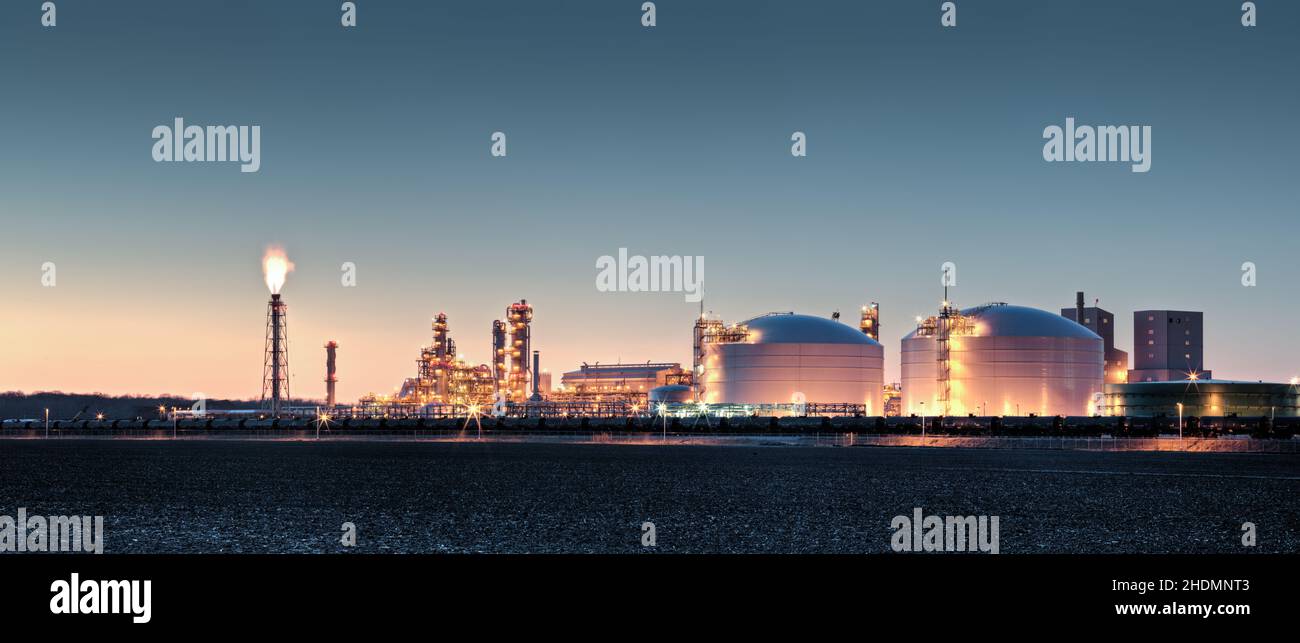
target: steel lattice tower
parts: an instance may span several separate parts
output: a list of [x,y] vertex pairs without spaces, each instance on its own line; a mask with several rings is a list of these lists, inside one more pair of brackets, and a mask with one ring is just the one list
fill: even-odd
[[286,306],[278,293],[272,295],[268,305],[262,398],[262,406],[269,409],[273,416],[279,416],[283,406],[290,398],[288,375],[288,345],[286,311]]
[[953,329],[954,320],[960,316],[960,311],[952,306],[948,298],[948,286],[951,276],[949,268],[945,266],[943,271],[944,299],[939,317],[936,340],[937,346],[939,406],[939,415],[946,417],[951,413],[951,351],[950,340]]

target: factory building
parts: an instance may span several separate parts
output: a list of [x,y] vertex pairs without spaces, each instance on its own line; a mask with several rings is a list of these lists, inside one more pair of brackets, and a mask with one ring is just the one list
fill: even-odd
[[1106,406],[1108,415],[1135,417],[1177,417],[1180,413],[1185,417],[1214,417],[1234,415],[1240,417],[1300,417],[1300,391],[1295,384],[1214,380],[1179,381],[1136,382],[1124,384],[1107,384],[1106,389]]
[[998,303],[960,310],[945,302],[939,315],[918,320],[918,328],[902,339],[902,405],[905,414],[927,415],[1091,415],[1099,411],[1104,376],[1104,345],[1101,336],[1070,320],[1043,310]]
[[730,326],[702,316],[695,325],[696,396],[701,401],[712,404],[760,405],[802,403],[835,403],[864,404],[868,415],[881,413],[883,408],[883,346],[864,331],[830,319],[790,313],[778,313],[758,317]]
[[636,364],[602,364],[589,365],[584,363],[579,369],[563,373],[561,379],[561,387],[564,392],[579,395],[627,393],[645,395],[652,389],[669,384],[677,384],[686,374],[679,363],[657,363],[648,362]]
[[1084,292],[1076,292],[1076,303],[1074,308],[1065,308],[1061,310],[1061,315],[1091,330],[1103,339],[1105,359],[1105,383],[1123,383],[1128,381],[1129,362],[1128,353],[1115,347],[1114,336],[1114,315],[1096,305],[1089,307],[1085,306]]
[[1203,313],[1190,311],[1156,310],[1134,312],[1134,345],[1133,349],[1134,367],[1128,374],[1128,382],[1184,381],[1191,379],[1212,379],[1212,372],[1204,369],[1203,356]]

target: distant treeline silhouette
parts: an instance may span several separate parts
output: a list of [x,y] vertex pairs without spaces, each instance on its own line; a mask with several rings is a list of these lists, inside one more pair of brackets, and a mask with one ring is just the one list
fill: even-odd
[[[0,419],[44,419],[45,409],[49,409],[51,420],[92,419],[100,412],[107,418],[121,419],[142,418],[158,418],[158,407],[189,409],[195,403],[192,398],[171,395],[153,396],[114,396],[97,393],[84,394],[47,391],[27,393],[12,391],[0,393]],[[244,409],[257,408],[259,400],[207,399],[206,408],[210,410]],[[318,403],[313,400],[291,400],[288,405],[310,405]]]

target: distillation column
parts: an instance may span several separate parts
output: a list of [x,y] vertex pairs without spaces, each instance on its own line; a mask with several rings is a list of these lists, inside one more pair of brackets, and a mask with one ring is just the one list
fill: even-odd
[[528,363],[528,356],[531,350],[530,325],[533,317],[533,309],[524,299],[507,307],[507,320],[511,332],[509,352],[510,356],[508,386],[510,393],[510,402],[522,402],[526,401],[531,369]]

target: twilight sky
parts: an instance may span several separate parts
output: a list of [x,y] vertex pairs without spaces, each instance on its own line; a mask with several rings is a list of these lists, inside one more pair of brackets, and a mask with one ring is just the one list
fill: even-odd
[[[1300,119],[1300,3],[1259,0],[1259,27],[1241,28],[1239,0],[958,0],[958,28],[939,27],[939,0],[813,2],[659,1],[657,28],[640,26],[640,0],[414,2],[359,0],[359,27],[341,29],[337,0],[58,1],[58,27],[41,28],[38,2],[4,4],[0,26],[0,389],[254,397],[260,394],[266,293],[258,264],[266,244],[281,243],[297,266],[286,284],[294,396],[323,396],[324,341],[339,341],[340,400],[391,390],[409,375],[436,312],[446,312],[462,355],[486,362],[491,321],[521,296],[536,306],[534,344],[552,373],[587,362],[690,360],[690,325],[697,309],[678,293],[603,293],[595,290],[596,258],[617,253],[705,256],[706,307],[732,322],[769,311],[842,312],[849,323],[865,301],[880,301],[888,380],[898,378],[898,340],[940,302],[939,266],[958,264],[957,304],[1003,301],[1053,310],[1072,305],[1076,289],[1117,315],[1117,344],[1129,351],[1133,309],[1205,310],[1207,366],[1220,378],[1283,380],[1300,371],[1300,348],[1292,338],[1297,302]],[[230,163],[154,163],[150,131],[177,116],[192,124],[261,125],[261,170],[247,175]],[[1044,163],[1042,130],[1071,116],[1081,124],[1151,125],[1154,153],[1150,173],[1131,173],[1127,163]],[[498,129],[509,136],[509,157],[491,158],[489,135]],[[808,133],[808,157],[790,157],[790,134]],[[340,286],[340,263],[357,264],[357,287]],[[1240,265],[1258,265],[1258,286],[1242,287]],[[57,286],[41,287],[41,264],[57,265]]]

